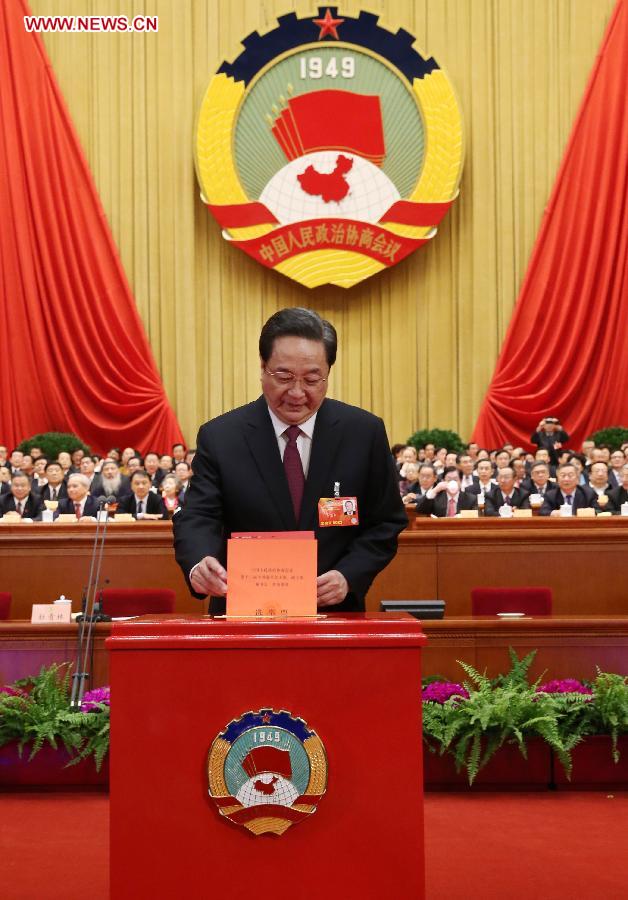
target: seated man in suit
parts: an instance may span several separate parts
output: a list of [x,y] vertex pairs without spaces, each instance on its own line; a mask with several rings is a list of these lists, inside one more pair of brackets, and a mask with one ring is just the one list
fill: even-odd
[[30,477],[24,473],[19,472],[12,474],[10,492],[0,495],[0,517],[10,512],[17,512],[21,518],[36,520],[40,519],[42,508],[42,502],[38,493],[31,490],[32,486]]
[[45,475],[48,483],[40,490],[42,501],[67,499],[67,488],[62,467],[56,460],[47,463],[45,470]]
[[474,472],[474,463],[472,457],[468,454],[460,454],[457,458],[457,463],[461,473],[461,484],[462,490],[466,491],[470,490],[474,493],[478,493],[479,477]]
[[442,517],[453,517],[462,510],[477,509],[477,497],[474,493],[461,491],[461,473],[457,467],[447,467],[444,471],[442,480],[428,491],[425,496],[419,499],[417,503],[417,513]]
[[159,493],[160,486],[166,473],[159,465],[160,459],[159,455],[155,451],[150,451],[146,453],[144,460],[144,469],[147,473],[151,481],[151,488],[154,493]]
[[84,455],[80,461],[80,473],[87,477],[90,485],[89,491],[92,496],[99,497],[103,492],[101,475],[95,472],[95,463],[92,457],[88,455]]
[[622,472],[625,461],[625,456],[621,450],[616,450],[611,453],[610,460],[609,478],[608,478],[611,488],[621,487],[623,484]]
[[418,475],[418,489],[409,492],[402,498],[404,505],[414,504],[427,493],[429,489],[433,487],[437,481],[437,475],[433,466],[428,463],[424,463],[419,466]]
[[589,487],[596,493],[598,505],[603,512],[608,504],[608,496],[611,492],[613,487],[609,482],[609,470],[607,464],[603,462],[596,462],[590,467],[589,480]]
[[0,463],[0,495],[10,493],[10,489],[11,473],[10,469],[8,465],[4,465]]
[[571,507],[571,515],[575,515],[579,508],[592,508],[599,511],[596,493],[590,487],[578,485],[578,473],[576,467],[569,463],[557,467],[557,487],[546,493],[544,502],[539,514],[543,516],[561,516],[561,506]]
[[62,514],[67,515],[75,515],[77,519],[96,519],[98,510],[98,504],[95,498],[89,494],[90,483],[88,477],[80,473],[74,473],[68,477],[67,484],[68,497],[59,501],[58,507],[55,513],[55,518]]
[[549,481],[550,475],[550,469],[548,464],[543,462],[536,462],[531,466],[530,474],[521,484],[521,488],[526,491],[529,495],[534,494],[540,495],[544,498],[547,491],[555,488],[555,484]]
[[121,513],[130,513],[136,519],[156,520],[166,518],[160,497],[151,490],[151,482],[148,473],[142,469],[138,469],[131,474],[130,485],[132,493],[125,496],[121,499],[117,511]]
[[497,486],[485,497],[485,516],[499,516],[501,507],[508,506],[514,509],[529,509],[530,506],[527,493],[520,488],[515,487],[514,478],[514,470],[510,467],[503,467],[498,470],[497,477]]
[[493,465],[489,459],[481,459],[477,464],[476,468],[477,478],[477,482],[466,488],[466,492],[473,493],[484,497],[498,484],[493,476]]
[[628,503],[628,463],[625,463],[622,467],[621,471],[622,485],[613,489],[609,495],[609,502],[606,510],[611,512],[615,515],[621,514],[621,508],[622,504]]

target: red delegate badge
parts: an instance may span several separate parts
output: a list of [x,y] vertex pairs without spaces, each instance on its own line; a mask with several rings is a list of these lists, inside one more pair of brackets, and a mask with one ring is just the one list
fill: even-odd
[[320,498],[318,502],[318,515],[320,527],[336,527],[357,526],[359,522],[357,497],[334,497],[332,498]]

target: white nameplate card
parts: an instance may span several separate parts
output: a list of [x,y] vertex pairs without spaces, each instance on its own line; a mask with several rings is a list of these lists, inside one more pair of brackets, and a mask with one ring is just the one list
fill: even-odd
[[66,623],[70,623],[72,611],[70,603],[60,603],[58,604],[33,604],[32,609],[31,624],[37,624]]

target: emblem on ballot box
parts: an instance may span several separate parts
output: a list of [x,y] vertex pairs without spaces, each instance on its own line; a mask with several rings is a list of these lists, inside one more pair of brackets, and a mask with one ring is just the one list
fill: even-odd
[[262,35],[254,32],[243,39],[244,49],[233,62],[223,62],[208,87],[199,112],[195,141],[195,160],[202,198],[222,228],[223,237],[259,262],[310,288],[329,283],[347,288],[401,261],[436,234],[437,227],[458,193],[464,155],[461,113],[452,85],[437,61],[413,48],[414,37],[402,28],[394,33],[379,25],[377,16],[363,11],[356,17],[339,14],[336,7],[320,7],[317,15],[299,18],[292,12],[279,18],[277,27]]
[[262,709],[257,712],[248,712],[231,722],[213,741],[208,758],[208,777],[209,793],[215,802],[221,815],[257,835],[265,833],[283,834],[292,824],[301,821],[314,813],[326,789],[328,768],[325,749],[318,735],[301,719],[287,712]]

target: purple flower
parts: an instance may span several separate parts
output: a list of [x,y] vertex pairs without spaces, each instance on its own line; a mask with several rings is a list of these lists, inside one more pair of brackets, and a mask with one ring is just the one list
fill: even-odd
[[452,697],[457,697],[461,699],[468,699],[469,695],[467,691],[461,684],[443,681],[435,681],[426,685],[422,691],[422,700],[435,702],[443,704]]
[[553,680],[541,685],[536,688],[536,693],[559,694],[574,693],[592,695],[592,690],[581,682],[575,679],[568,678]]
[[103,704],[110,706],[110,686],[104,686],[106,687],[97,688],[87,692],[84,694],[81,709],[82,712],[100,711],[98,704]]

